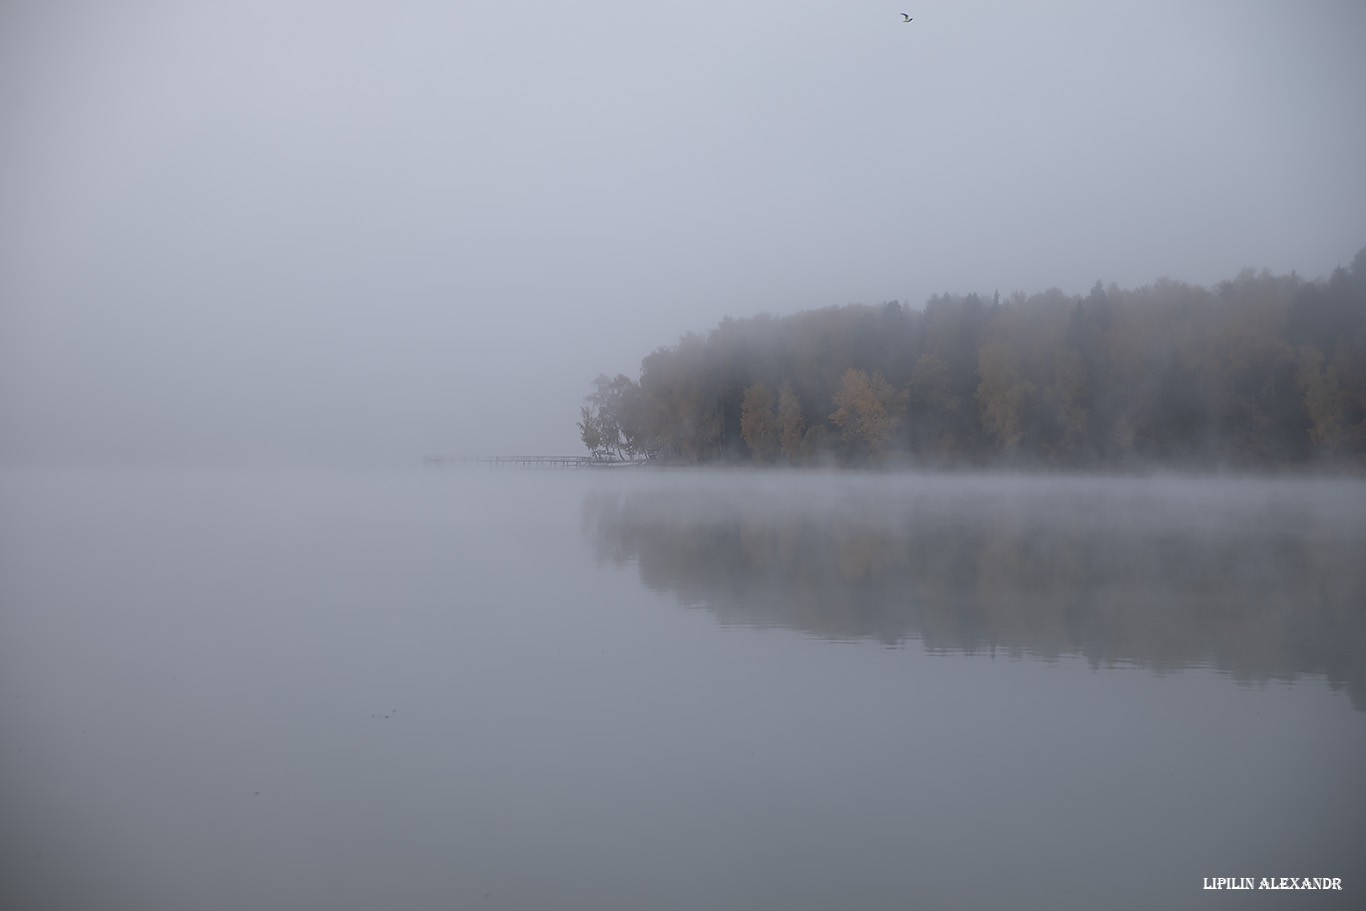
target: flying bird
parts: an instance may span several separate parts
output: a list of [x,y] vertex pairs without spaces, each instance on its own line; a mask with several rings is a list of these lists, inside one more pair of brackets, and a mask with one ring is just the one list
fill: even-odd
[[913,17],[910,17],[907,13],[902,13],[904,21],[908,23],[913,21]]

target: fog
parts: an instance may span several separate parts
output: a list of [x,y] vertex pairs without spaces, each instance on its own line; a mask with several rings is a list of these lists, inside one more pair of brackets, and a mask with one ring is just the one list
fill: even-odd
[[18,0],[0,8],[0,452],[4,464],[205,465],[409,465],[425,452],[577,452],[576,409],[598,372],[636,374],[642,355],[729,316],[898,299],[919,307],[932,292],[1083,291],[1098,279],[1131,288],[1164,276],[1212,284],[1247,266],[1323,277],[1366,243],[1366,119],[1361,114],[1366,8],[1352,0],[1114,4],[1063,2],[693,4],[685,8],[620,2],[532,6],[486,3],[86,3]]
[[[581,908],[1192,907],[1206,876],[1351,877],[1366,841],[1360,771],[1366,752],[1366,484],[1352,476],[1366,450],[1366,205],[1366,6],[1355,0],[769,2],[721,4],[127,0],[0,3],[0,906],[32,908]],[[583,454],[539,472],[422,457]],[[1290,907],[1296,895],[1258,891],[1249,906]]]

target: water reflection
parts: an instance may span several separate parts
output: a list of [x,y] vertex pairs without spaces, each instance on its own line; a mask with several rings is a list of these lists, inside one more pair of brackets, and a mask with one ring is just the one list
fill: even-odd
[[1323,675],[1335,690],[1346,685],[1355,708],[1366,712],[1366,484],[1337,481],[948,478],[743,473],[666,476],[588,495],[582,525],[600,560],[637,567],[645,585],[711,611],[724,623],[789,627],[830,639],[870,638],[892,645],[919,638],[927,649],[974,653],[989,649],[1046,659],[1082,654],[1095,666],[1129,663],[1161,670],[1210,665],[1244,682]]

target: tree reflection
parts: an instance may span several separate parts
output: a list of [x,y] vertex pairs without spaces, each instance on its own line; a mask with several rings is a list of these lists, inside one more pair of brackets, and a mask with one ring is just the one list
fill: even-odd
[[715,613],[723,623],[788,627],[829,639],[874,639],[892,646],[917,639],[928,649],[974,653],[988,648],[1045,659],[1081,654],[1095,666],[1130,663],[1159,670],[1211,665],[1244,682],[1322,674],[1334,689],[1345,685],[1357,710],[1366,710],[1366,519],[1360,484],[1159,481],[1087,482],[1001,480],[895,481],[884,478],[859,483],[831,481],[813,498],[794,502],[792,484],[735,482],[651,486],[590,496],[584,503],[584,529],[601,561],[637,565],[644,585]]

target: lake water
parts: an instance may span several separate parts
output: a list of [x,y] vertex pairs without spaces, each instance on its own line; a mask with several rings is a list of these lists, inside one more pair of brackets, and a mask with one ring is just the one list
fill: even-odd
[[[1363,907],[1366,879],[1366,483],[1328,480],[1084,479],[733,471],[427,470],[382,474],[10,473],[0,476],[0,907],[38,909],[751,909]],[[1213,877],[1341,877],[1342,892],[1205,891]]]

